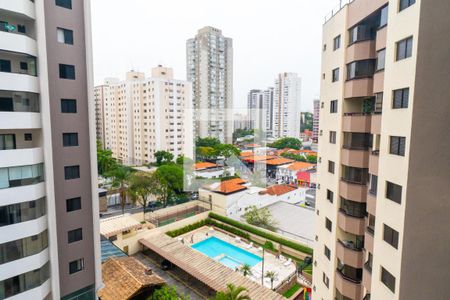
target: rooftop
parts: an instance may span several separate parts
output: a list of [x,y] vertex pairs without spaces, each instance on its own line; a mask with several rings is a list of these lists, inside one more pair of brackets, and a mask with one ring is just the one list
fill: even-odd
[[260,194],[268,194],[274,196],[272,195],[277,195],[277,196],[285,194],[293,191],[297,189],[298,188],[289,185],[283,184],[281,185],[274,185],[269,187],[264,191],[260,192]]
[[243,157],[242,160],[244,160],[248,162],[264,161],[265,160],[275,159],[276,158],[275,156],[261,155],[259,156],[251,156]]
[[263,162],[267,165],[270,165],[275,166],[288,164],[294,162],[294,160],[283,158],[274,158],[276,159],[271,159]]
[[221,182],[217,187],[212,190],[214,191],[225,194],[230,194],[239,191],[247,189],[247,187],[243,185],[246,181],[240,178],[234,178],[236,179],[232,179]]
[[195,164],[195,170],[202,170],[204,169],[217,167],[218,165],[213,163],[207,162],[198,162],[196,163]]
[[129,214],[123,214],[125,215],[120,215],[108,218],[102,219],[100,221],[100,233],[104,236],[108,238],[124,231],[135,229],[139,229],[143,226]]
[[163,279],[156,275],[149,269],[133,257],[113,257],[115,258],[110,258],[102,264],[102,274],[103,282],[105,286],[98,292],[98,296],[103,300],[130,299],[140,293],[145,289],[160,286],[166,282]]
[[306,170],[314,167],[315,165],[315,164],[304,162],[295,162],[287,166],[286,167],[286,168],[293,171],[297,171]]

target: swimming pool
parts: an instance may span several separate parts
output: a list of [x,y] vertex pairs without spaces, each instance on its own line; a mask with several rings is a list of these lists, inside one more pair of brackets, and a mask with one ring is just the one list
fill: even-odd
[[211,237],[204,240],[191,246],[193,248],[209,257],[214,259],[220,262],[224,265],[232,269],[234,269],[244,264],[250,265],[251,267],[262,261],[261,257],[244,250],[215,237]]

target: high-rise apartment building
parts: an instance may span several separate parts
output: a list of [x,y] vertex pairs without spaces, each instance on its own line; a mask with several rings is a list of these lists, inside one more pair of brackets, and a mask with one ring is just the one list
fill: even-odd
[[151,78],[146,78],[144,73],[131,71],[127,73],[126,80],[122,80],[110,78],[105,80],[105,84],[95,88],[95,99],[97,111],[97,136],[101,141],[104,147],[112,150],[114,156],[123,163],[129,165],[141,165],[155,160],[154,153],[160,150],[171,152],[175,157],[182,155],[193,158],[192,99],[191,83],[186,81],[173,79],[173,69],[160,66],[153,68]]
[[280,73],[275,81],[272,115],[273,120],[272,123],[272,136],[276,138],[287,137],[291,137],[300,138],[300,118],[301,96],[301,80],[296,73]]
[[318,142],[319,132],[319,126],[320,108],[320,100],[318,99],[316,100],[314,100],[313,106],[313,134],[312,138],[314,143],[316,143]]
[[450,271],[450,184],[450,133],[449,126],[450,104],[450,59],[449,54],[450,2],[446,0],[354,0],[334,14],[323,26],[323,39],[318,178],[316,209],[316,242],[314,252],[313,299],[373,299],[377,300],[402,299],[448,299]]
[[221,30],[208,26],[199,30],[195,38],[189,39],[186,44],[187,66],[187,79],[192,82],[194,105],[194,128],[196,137],[217,137],[221,142],[231,143],[233,124],[232,119],[233,97],[233,52],[232,39],[223,36]]
[[101,284],[98,218],[97,170],[94,119],[92,64],[90,23],[90,1],[51,0],[15,0],[11,1],[0,1],[0,299],[95,299],[95,291]]

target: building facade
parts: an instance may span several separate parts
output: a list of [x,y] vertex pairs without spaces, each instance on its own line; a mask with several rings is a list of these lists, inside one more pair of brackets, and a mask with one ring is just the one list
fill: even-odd
[[354,0],[334,14],[323,26],[323,37],[318,179],[316,210],[316,240],[314,256],[313,299],[447,299],[450,292],[448,281],[450,277],[450,237],[447,233],[450,226],[450,204],[448,200],[450,171],[449,160],[450,133],[448,119],[450,112],[449,96],[450,62],[448,48],[450,21],[448,17],[450,2],[443,0],[432,1],[420,0]]
[[187,77],[188,81],[192,82],[194,110],[194,128],[196,137],[216,137],[222,142],[231,143],[233,126],[232,116],[233,100],[233,50],[232,39],[223,36],[221,30],[208,26],[199,30],[195,38],[187,40],[186,44],[187,66]]
[[100,247],[98,221],[97,166],[94,123],[93,86],[90,20],[90,1],[72,1],[17,0],[13,1],[0,1],[0,299],[95,299],[95,292],[101,285],[100,258]]
[[318,142],[319,132],[319,126],[320,108],[320,100],[319,99],[315,100],[314,101],[313,106],[314,104],[313,119],[313,134],[312,138],[314,143],[316,143]]
[[274,89],[269,87],[268,89],[264,90],[249,90],[248,96],[247,107],[250,125],[250,129],[257,129],[263,132],[267,136],[272,136],[273,120],[273,111],[274,93]]
[[95,101],[98,113],[96,121],[97,127],[97,137],[105,148],[112,150],[113,156],[126,165],[141,165],[155,160],[154,153],[160,150],[168,151],[176,157],[182,155],[193,158],[192,107],[191,83],[186,81],[173,79],[173,69],[159,66],[152,69],[152,74],[151,78],[146,78],[144,73],[131,71],[127,73],[125,80],[113,79],[106,79],[104,85],[95,87]]
[[301,80],[296,73],[280,73],[275,81],[274,97],[272,113],[273,117],[272,134],[273,138],[291,137],[300,138],[300,118],[301,96]]

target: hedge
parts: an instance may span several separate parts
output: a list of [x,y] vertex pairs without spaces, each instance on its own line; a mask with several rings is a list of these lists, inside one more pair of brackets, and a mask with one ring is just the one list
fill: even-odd
[[201,220],[201,221],[185,226],[181,228],[166,232],[166,236],[167,235],[171,237],[176,237],[178,236],[194,230],[204,226],[207,225],[207,220]]
[[215,214],[217,213],[210,212],[208,217],[215,219],[233,226],[251,233],[270,240],[295,250],[311,255],[313,254],[313,250],[306,246],[300,244],[280,237],[266,232],[249,225],[240,222],[221,215]]

